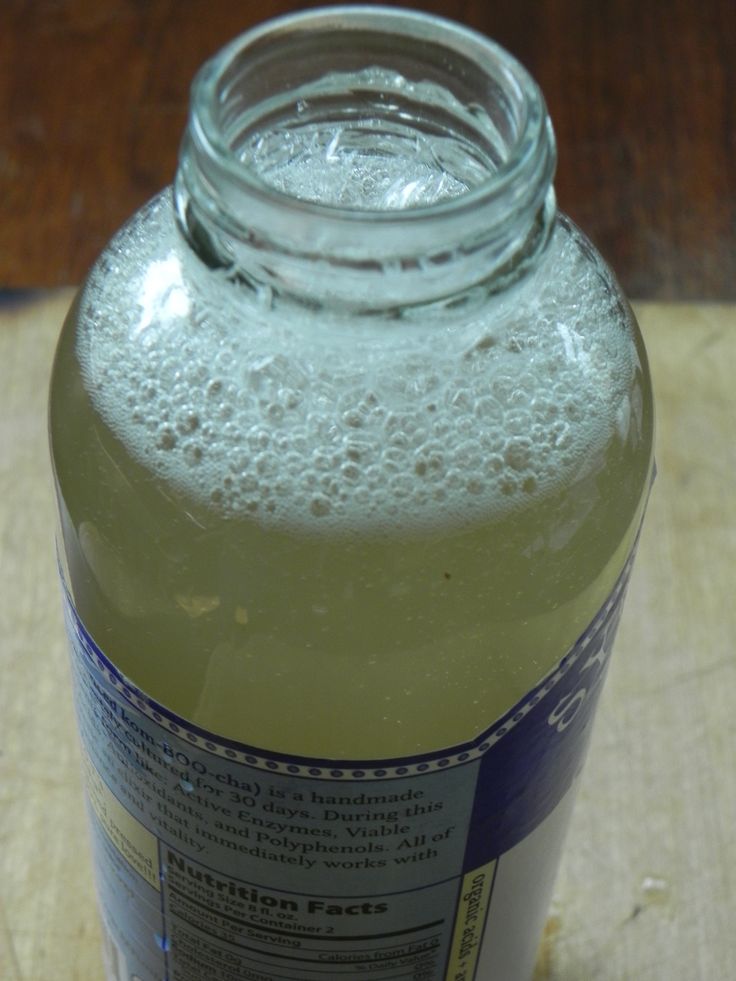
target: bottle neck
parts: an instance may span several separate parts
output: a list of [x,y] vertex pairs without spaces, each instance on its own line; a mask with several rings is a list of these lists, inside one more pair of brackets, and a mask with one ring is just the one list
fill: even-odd
[[175,184],[176,211],[181,230],[203,260],[256,289],[293,296],[313,306],[344,305],[366,309],[383,309],[451,299],[476,288],[498,293],[533,268],[545,248],[556,213],[552,180],[555,163],[554,137],[541,94],[524,69],[494,43],[462,27],[428,15],[378,7],[334,7],[285,17],[265,24],[233,42],[201,70],[194,83],[191,112]]

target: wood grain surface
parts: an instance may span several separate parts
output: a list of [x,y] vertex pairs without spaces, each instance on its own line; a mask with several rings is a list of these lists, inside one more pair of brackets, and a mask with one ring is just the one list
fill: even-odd
[[[651,359],[657,397],[659,471],[563,863],[534,981],[731,981],[736,975],[733,917],[736,903],[736,608],[732,595],[736,558],[736,458],[733,367],[736,362],[736,306],[639,304],[637,308]],[[65,292],[4,308],[0,315],[0,656],[0,769],[0,977],[5,981],[99,981],[101,976],[98,927],[92,891],[69,676],[53,549],[54,513],[46,444],[46,389],[55,339],[71,294]]]
[[[559,142],[558,192],[562,207],[584,228],[616,270],[628,294],[638,298],[736,300],[736,9],[732,0],[586,0],[432,0],[407,5],[452,16],[500,41],[532,71],[546,94]],[[53,286],[79,282],[92,259],[123,220],[172,178],[187,107],[189,83],[197,67],[225,42],[260,19],[317,4],[263,0],[1,0],[0,15],[0,287]]]

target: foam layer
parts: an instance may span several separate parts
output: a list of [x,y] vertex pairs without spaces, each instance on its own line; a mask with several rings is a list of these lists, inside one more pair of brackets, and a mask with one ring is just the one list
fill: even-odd
[[[273,188],[295,197],[323,204],[367,210],[402,210],[416,206],[425,206],[459,195],[473,186],[470,179],[460,180],[437,160],[438,141],[418,138],[415,132],[395,126],[389,131],[381,120],[368,120],[366,131],[314,124],[303,127],[297,132],[278,130],[256,137],[243,155],[244,162],[254,167]],[[386,152],[376,159],[376,132],[384,130],[382,142]],[[411,176],[407,179],[407,149],[414,152]]]
[[[255,127],[236,140],[234,149],[246,167],[273,188],[297,198],[332,206],[361,210],[404,210],[436,203],[459,195],[489,178],[504,156],[503,141],[493,121],[479,104],[463,105],[445,88],[429,82],[414,82],[395,72],[376,67],[348,73],[331,73],[286,97],[281,120],[263,128]],[[348,103],[344,104],[345,92],[351,93]],[[476,135],[471,143],[468,133]]]
[[77,352],[86,386],[98,413],[139,463],[192,499],[230,516],[250,516],[263,524],[319,530],[429,527],[502,514],[554,491],[582,469],[597,467],[612,437],[625,437],[629,423],[629,393],[636,364],[634,345],[621,326],[621,310],[603,276],[565,226],[558,226],[543,266],[522,286],[462,320],[456,315],[429,312],[416,322],[377,324],[372,318],[352,325],[254,297],[204,267],[187,249],[174,224],[169,193],[164,193],[121,232],[93,272],[83,298]]

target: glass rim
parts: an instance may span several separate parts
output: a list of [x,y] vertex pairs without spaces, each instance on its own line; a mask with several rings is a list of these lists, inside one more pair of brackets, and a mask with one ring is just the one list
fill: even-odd
[[[370,227],[401,230],[438,221],[454,224],[495,208],[503,213],[495,221],[513,218],[529,194],[530,182],[544,189],[533,196],[541,202],[554,174],[556,159],[554,138],[541,89],[520,62],[496,42],[477,31],[448,18],[421,11],[377,5],[356,4],[314,8],[267,19],[230,41],[202,66],[192,83],[192,109],[189,122],[190,135],[219,175],[248,194],[261,208],[318,220],[323,228],[330,227],[336,231]],[[376,33],[429,42],[474,63],[486,76],[513,94],[522,110],[515,140],[507,145],[508,154],[493,173],[462,193],[431,204],[421,204],[403,209],[360,209],[301,199],[273,187],[248,168],[228,145],[217,117],[223,79],[237,59],[247,59],[249,50],[264,40],[286,40],[294,31],[316,33],[330,29]]]

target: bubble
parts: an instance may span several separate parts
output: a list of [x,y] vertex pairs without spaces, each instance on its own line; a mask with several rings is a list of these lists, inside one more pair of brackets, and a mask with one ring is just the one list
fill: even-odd
[[177,438],[174,432],[170,428],[166,427],[161,431],[160,436],[156,445],[160,450],[167,451],[174,449],[177,443]]
[[247,434],[246,439],[250,450],[255,452],[259,450],[264,450],[270,445],[271,437],[268,431],[260,427],[252,427]]
[[407,433],[402,431],[397,431],[392,433],[388,441],[390,446],[401,448],[410,448],[412,441]]
[[571,396],[564,404],[564,413],[567,419],[573,423],[579,422],[583,420],[585,413],[585,409],[581,402]]
[[334,454],[321,449],[314,451],[312,455],[312,463],[316,470],[324,472],[329,472],[333,471],[335,464],[335,459]]
[[[456,466],[460,467],[466,471],[471,470],[478,470],[482,467],[484,455],[477,439],[465,439],[453,448],[452,459]],[[462,435],[470,435],[466,433]]]
[[274,483],[272,489],[274,496],[277,497],[285,498],[292,493],[292,483],[287,479],[277,479]]
[[488,420],[497,418],[499,414],[499,404],[497,400],[490,396],[482,396],[474,401],[474,412],[477,417],[482,420]]
[[353,498],[362,511],[370,507],[372,500],[372,495],[368,488],[364,485],[357,487],[354,493]]
[[505,465],[503,457],[499,454],[491,454],[484,460],[484,472],[489,476],[496,476],[502,472],[503,472]]
[[547,393],[534,395],[530,401],[529,406],[534,418],[538,419],[540,425],[546,422],[556,419],[559,414],[559,408],[555,401],[550,398]]
[[358,409],[352,409],[343,413],[342,419],[346,426],[353,428],[362,428],[365,420],[363,415]]
[[383,467],[376,464],[372,464],[363,470],[364,484],[370,489],[378,490],[384,486],[386,482],[386,473]]
[[[200,388],[204,383],[208,381],[208,370],[206,366],[198,362],[198,360],[195,360],[185,365],[182,372],[183,377],[186,383],[190,387]],[[193,351],[189,351],[185,348],[183,352],[185,358],[193,358],[195,355]]]
[[280,402],[286,410],[291,411],[297,408],[302,402],[302,396],[299,391],[288,387],[281,387],[278,392],[278,397]]
[[507,405],[516,387],[515,377],[501,373],[491,379],[490,388],[492,394],[498,402],[503,405]]
[[304,460],[302,455],[290,449],[281,456],[282,465],[282,469],[295,476],[299,475],[304,470]]
[[325,495],[315,495],[310,502],[310,513],[316,517],[323,517],[329,514],[332,508],[330,500]]
[[193,409],[189,408],[177,414],[175,423],[177,431],[181,436],[185,436],[190,435],[196,431],[200,425],[200,421],[198,415]]
[[528,411],[523,411],[516,409],[506,413],[504,417],[504,429],[507,434],[520,436],[528,433],[530,429],[532,416]]
[[402,474],[397,474],[389,479],[389,489],[392,496],[397,499],[405,500],[411,497],[414,491],[414,482],[410,475]]
[[333,474],[323,474],[319,480],[319,487],[324,493],[328,500],[338,497],[340,490],[340,482]]
[[275,424],[281,423],[284,417],[285,413],[283,406],[278,403],[270,403],[265,407],[264,415],[270,423]]
[[532,444],[529,439],[522,437],[515,437],[508,440],[505,447],[503,458],[505,463],[512,469],[516,471],[521,471],[525,470],[530,466],[532,458]]
[[417,476],[432,480],[437,480],[441,478],[445,470],[444,454],[439,444],[428,444],[422,446],[415,456],[414,471]]
[[199,466],[204,457],[204,449],[198,442],[188,442],[183,447],[183,453],[184,459],[188,466],[192,467]]
[[385,449],[381,455],[381,464],[387,475],[403,470],[407,463],[406,453],[396,446],[390,446]]
[[385,430],[389,435],[404,434],[409,423],[409,415],[393,412],[389,412],[386,416],[384,423]]

